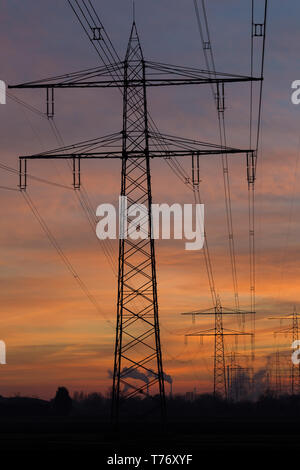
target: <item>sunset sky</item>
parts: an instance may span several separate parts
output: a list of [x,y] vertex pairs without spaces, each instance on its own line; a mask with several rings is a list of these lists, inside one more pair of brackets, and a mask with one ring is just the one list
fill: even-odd
[[[53,248],[19,192],[0,189],[1,245],[0,272],[1,313],[0,320],[0,338],[7,344],[7,365],[0,365],[0,395],[24,394],[50,398],[60,384],[74,390],[106,392],[112,383],[108,371],[112,369],[117,289],[116,276],[95,233],[89,225],[73,191],[44,184],[30,179],[28,192],[67,256],[101,307],[101,313],[90,303]],[[294,305],[300,309],[300,237],[299,132],[300,107],[291,103],[291,83],[300,78],[299,51],[299,1],[270,0],[269,5],[263,102],[262,139],[258,165],[256,191],[256,275],[257,309],[256,332],[256,370],[265,366],[267,357],[275,351],[274,329],[279,328],[279,321],[268,321],[269,316],[291,313]],[[186,392],[196,387],[200,391],[211,391],[213,378],[213,342],[207,338],[202,347],[196,338],[184,344],[184,333],[213,327],[213,318],[203,318],[193,325],[190,318],[181,316],[179,312],[212,307],[203,253],[184,250],[184,241],[160,240],[156,242],[159,304],[164,371],[174,378],[173,392]],[[99,59],[83,32],[67,2],[63,0],[4,0],[1,4],[1,79],[10,85],[100,65]],[[136,0],[136,19],[145,58],[153,61],[201,68],[205,67],[192,0]],[[216,114],[209,85],[150,89],[148,93],[149,110],[161,132],[219,144]],[[55,123],[67,144],[120,131],[122,124],[122,102],[119,90],[98,89],[94,90],[57,90]],[[221,159],[217,156],[200,158],[201,193],[205,207],[205,222],[217,289],[224,307],[234,307],[234,300],[228,244]],[[248,75],[250,71],[250,0],[209,0],[207,8],[217,71]],[[8,98],[6,105],[0,105],[1,139],[1,163],[17,169],[19,155],[31,154],[59,147],[48,120],[40,117]],[[248,201],[245,156],[229,156],[237,268],[241,309],[249,309]],[[120,161],[90,161],[82,164],[82,178],[94,209],[101,203],[117,203],[120,190]],[[249,84],[230,84],[226,89],[226,118],[229,146],[247,148],[249,140]],[[124,57],[132,21],[132,0],[94,0],[94,4],[119,54]],[[193,194],[171,171],[164,161],[152,161],[153,200],[158,203],[193,203]],[[71,174],[66,162],[29,162],[29,174],[65,185],[71,185]],[[13,95],[45,112],[45,92],[36,90],[12,90]],[[18,177],[0,168],[0,186],[17,187]],[[118,253],[116,240],[108,243],[116,270]],[[223,321],[226,328],[239,329],[235,317]],[[284,349],[291,345],[288,337],[275,340]],[[227,354],[234,348],[234,339],[226,342]],[[191,162],[187,158],[181,162],[189,173]],[[249,354],[249,341],[245,340],[245,350]],[[245,353],[242,340],[238,352]]]

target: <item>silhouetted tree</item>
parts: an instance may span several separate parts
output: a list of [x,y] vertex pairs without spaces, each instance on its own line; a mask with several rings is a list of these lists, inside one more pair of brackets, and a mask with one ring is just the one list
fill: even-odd
[[56,395],[53,401],[53,406],[55,413],[61,416],[68,416],[70,413],[72,409],[72,400],[66,387],[59,387],[57,390]]

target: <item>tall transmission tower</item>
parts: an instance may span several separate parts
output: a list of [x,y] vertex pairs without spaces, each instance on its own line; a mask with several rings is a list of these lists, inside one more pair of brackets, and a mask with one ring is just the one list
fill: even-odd
[[[27,185],[27,164],[29,160],[42,159],[69,159],[73,165],[73,185],[75,190],[80,190],[81,178],[81,161],[91,159],[120,159],[122,164],[121,175],[121,197],[127,197],[127,208],[121,205],[121,220],[124,227],[129,226],[131,211],[139,204],[144,204],[146,211],[141,216],[141,224],[148,220],[147,229],[142,230],[140,239],[130,239],[121,231],[119,246],[118,296],[112,398],[112,421],[118,424],[120,402],[130,397],[150,394],[150,388],[154,397],[159,397],[161,416],[165,418],[165,396],[158,310],[155,250],[154,241],[151,237],[152,231],[152,217],[151,206],[152,198],[150,161],[154,158],[163,158],[168,160],[178,157],[194,157],[230,154],[245,154],[248,161],[253,151],[249,149],[239,149],[221,146],[184,138],[179,138],[156,131],[149,119],[147,100],[147,87],[205,84],[217,83],[223,91],[225,83],[246,82],[262,79],[248,76],[215,73],[211,75],[209,71],[146,61],[143,56],[142,50],[135,22],[133,22],[125,59],[104,66],[13,86],[9,88],[33,88],[46,90],[47,106],[47,117],[52,118],[54,114],[54,90],[68,88],[119,88],[123,95],[123,127],[121,132],[63,147],[50,151],[34,155],[20,156],[19,189],[25,192]],[[92,28],[97,44],[101,43],[102,26],[98,28]],[[138,371],[149,379],[143,385],[139,385],[135,380]]]
[[[290,326],[283,328],[279,330],[275,331],[275,335],[279,334],[283,334],[290,337],[293,342],[299,339],[299,321],[300,315],[297,311],[296,307],[294,305],[293,313],[279,317],[269,317],[269,319],[275,320],[286,320],[290,321]],[[289,379],[290,377],[290,391],[291,395],[300,393],[300,365],[295,365],[291,360]]]
[[185,337],[192,337],[196,336],[201,337],[211,336],[214,337],[214,386],[213,390],[214,396],[220,396],[227,399],[227,388],[224,341],[224,336],[231,336],[236,338],[239,336],[249,336],[253,339],[253,333],[242,332],[226,329],[223,326],[223,315],[238,315],[253,314],[253,312],[242,311],[233,310],[222,307],[219,297],[217,297],[216,306],[212,309],[187,312],[182,313],[182,315],[191,315],[194,322],[196,316],[203,315],[203,316],[210,315],[214,315],[214,328],[208,330],[186,334]]

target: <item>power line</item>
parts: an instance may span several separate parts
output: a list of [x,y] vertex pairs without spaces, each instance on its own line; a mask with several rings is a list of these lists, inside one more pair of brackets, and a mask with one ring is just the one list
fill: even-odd
[[41,111],[33,106],[18,98],[10,92],[6,92],[7,96],[12,100],[21,105],[32,112],[43,118],[47,119],[47,118],[46,114]]
[[[263,79],[264,73],[265,56],[266,34],[267,18],[268,0],[265,0],[264,7],[263,22],[255,23],[255,0],[251,0],[251,52],[250,71],[251,77],[253,77],[254,71],[254,39],[263,38],[260,67],[260,75],[261,79],[259,87],[259,93],[258,112],[256,133],[255,140],[255,145],[254,162],[252,162],[251,177],[248,176],[248,203],[249,225],[249,247],[250,269],[250,290],[251,310],[256,311],[256,301],[255,297],[256,293],[256,279],[255,264],[256,260],[255,251],[255,184],[257,164],[261,130],[262,104]],[[253,134],[253,85],[251,81],[250,92],[250,130],[249,135],[250,143],[250,147],[252,147]],[[252,319],[253,327],[253,331],[255,328],[255,318],[254,314]],[[257,32],[257,27],[259,27],[259,32]]]
[[[27,177],[32,179],[33,180],[49,185],[62,188],[65,189],[72,190],[73,192],[73,188],[70,186],[68,186],[58,183],[42,178],[36,176],[29,173],[26,173]],[[15,168],[9,166],[2,163],[0,163],[0,168],[6,171],[19,176],[20,175],[20,171],[15,169]]]
[[[84,185],[81,183],[81,191],[73,191],[81,207],[94,234],[97,223],[97,219],[95,215],[95,211],[93,210],[91,202],[87,191]],[[104,240],[100,241],[97,237],[98,242],[106,257],[110,265],[115,276],[117,276],[117,271],[113,257],[113,252],[110,240]],[[64,141],[60,132],[53,118],[49,120],[50,126],[56,138],[59,145],[64,146]],[[71,172],[73,172],[70,161],[67,161],[68,167]]]
[[[47,236],[50,242],[57,252],[64,263],[68,270],[75,279],[81,289],[96,309],[106,320],[106,321],[112,325],[112,322],[106,318],[96,300],[94,296],[89,291],[85,284],[75,270],[69,260],[64,253],[59,244],[35,205],[34,204],[28,193],[22,191],[22,194],[27,204]],[[50,185],[74,191],[72,187],[61,184],[37,177],[31,174],[27,174],[28,177],[34,180]],[[44,114],[24,101],[16,98],[11,93],[9,97],[32,112],[36,113],[41,117],[47,118]],[[75,192],[83,209],[87,215],[94,231],[94,226],[91,220],[91,213],[93,213],[90,207],[88,208],[86,203],[82,201],[77,192]],[[49,122],[58,142],[63,142],[56,124],[49,119]],[[19,171],[7,165],[0,163],[0,168],[13,174],[19,175]],[[0,189],[20,192],[20,190],[12,187],[0,186]],[[112,263],[111,254],[106,253],[107,257],[110,258],[110,262]]]
[[[239,301],[238,286],[234,237],[232,213],[230,184],[228,160],[227,155],[223,153],[222,158],[223,178],[225,202],[226,218],[228,237],[230,258],[234,292],[235,306],[238,311],[239,309]],[[215,63],[212,46],[206,9],[204,0],[201,1],[204,23],[205,33],[203,28],[197,0],[194,0],[194,5],[197,22],[207,69],[216,77],[216,72]],[[220,99],[224,100],[224,94],[221,98],[219,87],[211,83],[212,96],[216,106],[218,118],[219,134],[220,142],[222,147],[227,147],[225,121],[224,113],[226,111],[224,106],[219,107],[220,103]]]
[[0,186],[0,189],[5,190],[15,191],[19,192],[20,191],[16,188],[4,186]]
[[53,234],[42,216],[36,206],[27,192],[21,191],[22,196],[46,235],[51,244],[57,252],[59,256],[65,265],[67,269],[71,275],[76,281],[80,288],[97,311],[111,326],[113,328],[113,323],[109,320],[100,307],[96,299],[90,292],[86,285],[81,278],[66,255]]

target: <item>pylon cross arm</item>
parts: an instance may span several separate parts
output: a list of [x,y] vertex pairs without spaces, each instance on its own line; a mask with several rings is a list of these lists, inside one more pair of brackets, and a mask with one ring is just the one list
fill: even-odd
[[[58,76],[49,77],[29,82],[7,86],[12,89],[20,88],[38,89],[73,88],[108,88],[106,87],[121,88],[124,86],[124,71],[130,67],[131,75],[126,77],[126,87],[133,88],[145,85],[150,87],[187,85],[216,84],[233,83],[255,81],[262,81],[262,77],[255,77],[216,72],[194,68],[190,68],[147,61],[141,58],[138,62],[127,60],[114,63],[104,67],[96,67],[65,74]],[[145,77],[135,71],[131,64],[134,64],[136,69],[144,65]]]

